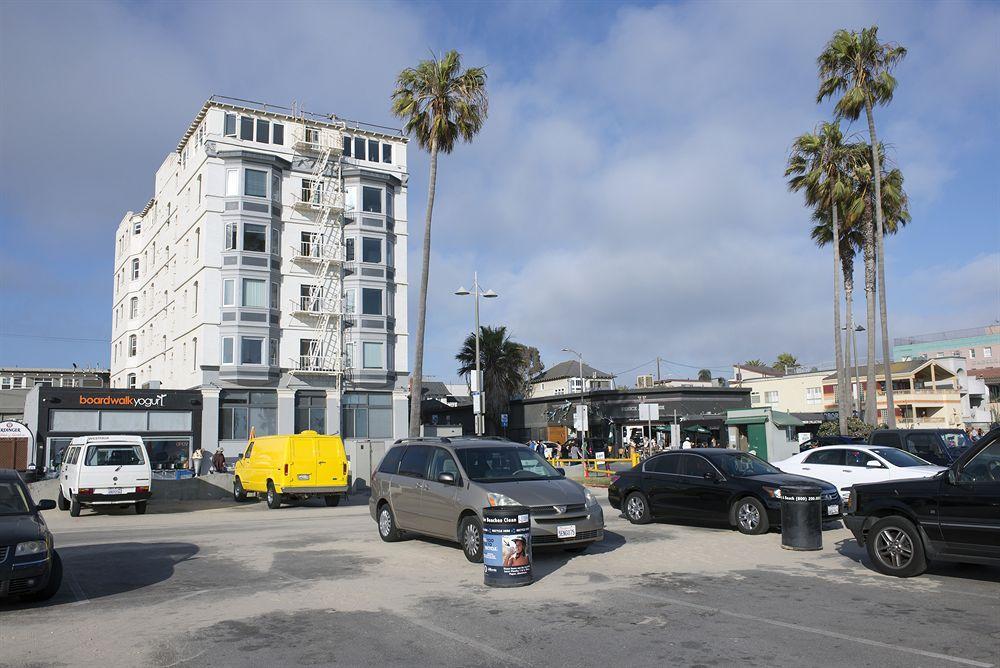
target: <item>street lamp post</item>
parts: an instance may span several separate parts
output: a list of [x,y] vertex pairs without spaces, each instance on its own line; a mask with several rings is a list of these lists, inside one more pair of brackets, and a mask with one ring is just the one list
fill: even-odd
[[482,379],[480,349],[480,322],[479,301],[480,295],[484,298],[495,298],[499,295],[491,290],[481,291],[481,287],[478,282],[478,273],[474,271],[473,292],[461,287],[453,293],[462,297],[474,293],[475,311],[475,376],[472,385],[475,431],[477,436],[483,435],[484,431],[485,394],[482,387]]
[[857,355],[856,339],[855,334],[859,332],[865,332],[866,328],[858,324],[851,333],[851,339],[853,351],[853,355],[855,364],[855,378],[857,401],[857,408],[859,417],[863,414],[862,403],[862,394],[860,382],[860,364]]
[[579,364],[581,385],[580,396],[580,407],[579,411],[580,419],[580,447],[585,459],[586,455],[584,440],[585,435],[588,430],[588,426],[586,417],[585,398],[585,380],[583,370],[583,361],[582,354],[570,348],[563,348],[562,351],[572,353],[578,357]]

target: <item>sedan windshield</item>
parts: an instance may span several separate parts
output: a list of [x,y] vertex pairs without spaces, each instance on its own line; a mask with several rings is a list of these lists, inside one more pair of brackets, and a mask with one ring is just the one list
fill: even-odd
[[17,515],[29,513],[29,504],[21,485],[16,482],[5,481],[7,482],[0,482],[0,515]]
[[727,475],[738,477],[750,477],[754,476],[781,473],[780,470],[753,455],[746,453],[740,453],[729,456],[720,457],[715,463],[719,463]]
[[560,474],[540,456],[529,448],[506,446],[457,449],[457,454],[468,477],[475,482],[501,482],[535,480],[547,480],[561,478]]
[[933,464],[902,450],[893,448],[881,448],[877,449],[872,449],[872,452],[880,456],[894,466],[901,467],[927,466]]

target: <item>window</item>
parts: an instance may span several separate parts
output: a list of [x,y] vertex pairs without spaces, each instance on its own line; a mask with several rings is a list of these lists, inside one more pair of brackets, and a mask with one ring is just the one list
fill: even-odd
[[308,179],[302,179],[300,198],[300,201],[309,203],[318,204],[322,195],[322,182],[318,182]]
[[8,389],[12,389],[13,385],[13,378],[9,377],[3,377],[0,381],[0,389],[6,390]]
[[137,318],[139,311],[138,297],[132,297],[130,301],[130,318]]
[[138,280],[140,273],[140,262],[138,258],[133,258],[131,265],[131,274],[132,280]]
[[847,467],[866,468],[869,461],[875,461],[881,464],[878,460],[863,450],[857,449],[848,449],[843,451],[845,454],[845,463]]
[[240,364],[262,364],[263,358],[263,339],[256,337],[241,337],[240,350],[241,355],[240,360]]
[[985,498],[985,491],[991,488],[996,491],[997,485],[996,473],[1000,468],[1000,441],[994,441],[991,445],[987,446],[966,463],[962,467],[959,474],[962,481],[968,483],[973,483],[973,487],[979,486],[983,490]]
[[128,353],[129,357],[134,357],[137,353],[137,335],[133,334],[129,336],[128,343]]
[[238,169],[228,169],[226,173],[226,196],[239,196],[238,183]]
[[975,349],[971,348],[969,350],[969,358],[973,359],[976,358],[976,353]]
[[325,392],[298,392],[295,397],[295,432],[300,433],[307,430],[312,430],[321,434],[325,433],[326,401]]
[[807,404],[818,404],[822,403],[822,387],[815,387],[813,388],[806,388],[805,399]]
[[197,201],[200,202],[202,198],[202,175],[199,174],[196,179],[196,189]]
[[384,344],[380,342],[363,342],[363,369],[383,369],[383,352]]
[[342,140],[342,152],[345,157],[351,157],[352,153],[351,151],[352,145],[352,138],[347,135],[343,135]]
[[459,469],[454,459],[448,451],[442,448],[432,448],[433,453],[431,457],[428,480],[436,482],[442,473],[449,473],[453,475],[456,481],[460,478]]
[[368,141],[368,159],[374,162],[378,162],[379,156],[379,141],[370,139]]
[[280,179],[278,174],[272,171],[271,178],[271,198],[274,203],[280,204],[281,198]]
[[199,259],[200,255],[200,229],[196,229],[194,233],[194,257]]
[[267,302],[266,281],[262,279],[256,279],[244,278],[242,284],[242,306],[256,308],[267,308]]
[[300,254],[305,257],[319,257],[318,234],[314,232],[301,232],[300,237]]
[[360,160],[366,159],[366,140],[361,137],[354,137],[354,157]]
[[272,127],[272,131],[273,143],[277,145],[283,145],[284,129],[283,124],[274,123]]
[[227,113],[224,120],[224,136],[236,136],[236,124],[237,118],[235,114],[231,114]]
[[936,434],[924,433],[918,433],[916,434],[909,434],[906,436],[907,450],[926,459],[929,456],[933,457],[941,451],[939,439]]
[[345,393],[342,401],[343,411],[342,435],[346,437],[365,438],[391,438],[393,434],[392,421],[392,403],[391,394],[385,393]]
[[276,433],[277,394],[273,391],[223,391],[220,396],[220,439],[248,440],[250,428],[254,429],[256,436],[272,435]]
[[352,369],[356,368],[355,363],[355,354],[354,356],[355,345],[353,342],[345,343],[344,349],[344,353],[345,363],[347,369]]
[[274,366],[278,366],[278,343],[276,339],[270,339],[269,342],[268,355],[269,365]]
[[362,288],[362,314],[369,315],[382,315],[382,290],[373,288]]
[[392,145],[385,143],[382,146],[382,163],[392,163]]
[[133,224],[133,234],[136,235],[140,235],[141,233],[141,222],[140,220],[136,220]]
[[681,461],[681,474],[699,478],[704,478],[706,474],[715,474],[715,468],[703,457],[696,455],[685,454],[680,456]]
[[250,169],[246,169],[244,175],[244,195],[252,197],[267,198],[267,187],[268,173],[265,171]]
[[193,313],[196,314],[198,313],[199,301],[199,285],[196,280],[193,285]]
[[407,447],[401,459],[398,473],[405,476],[417,478],[424,478],[426,474],[428,459],[432,449],[428,446],[424,445],[412,445]]
[[192,342],[192,351],[193,355],[192,360],[192,370],[197,371],[198,367],[198,339],[195,337]]
[[351,238],[347,238],[345,241],[346,250],[345,248],[345,260],[352,263],[355,259],[355,239]]
[[401,447],[392,447],[387,451],[380,464],[378,470],[379,473],[395,474],[398,472],[398,468],[401,457],[405,449],[405,446]]
[[822,448],[817,449],[805,458],[803,463],[815,465],[844,466],[844,450],[841,448]]
[[651,471],[656,473],[669,474],[680,474],[680,457],[677,455],[664,455],[655,458],[647,462],[644,466],[644,471]]
[[246,223],[243,227],[243,251],[266,252],[266,227],[262,225],[250,224]]
[[269,121],[261,119],[256,119],[256,141],[260,143],[268,143],[270,134],[270,125]]
[[238,247],[237,243],[238,239],[238,223],[227,223],[225,229],[225,250],[236,250]]
[[254,119],[250,117],[244,116],[240,118],[240,139],[251,141],[253,140],[254,124]]
[[381,244],[381,239],[364,237],[362,239],[362,261],[368,263],[381,263],[382,259]]
[[900,448],[902,444],[899,435],[894,433],[886,433],[876,433],[871,436],[871,444],[876,445]]
[[299,306],[301,311],[318,312],[321,310],[321,293],[319,287],[303,283],[300,287],[300,302]]
[[363,201],[362,203],[364,212],[382,213],[381,199],[381,189],[372,187],[365,186],[362,190]]
[[986,358],[991,358],[992,356],[992,347],[984,347],[983,350],[983,357]]
[[136,388],[136,383],[137,381],[135,373],[131,373],[127,375],[126,387],[130,389]]
[[345,313],[354,315],[356,307],[356,291],[352,288],[344,290],[345,298]]
[[224,337],[222,340],[222,364],[234,364],[234,337]]
[[778,403],[779,399],[779,391],[766,391],[764,397],[765,403]]
[[319,368],[318,350],[319,351],[318,341],[314,339],[301,339],[299,349],[300,358],[299,361],[300,368],[305,369]]

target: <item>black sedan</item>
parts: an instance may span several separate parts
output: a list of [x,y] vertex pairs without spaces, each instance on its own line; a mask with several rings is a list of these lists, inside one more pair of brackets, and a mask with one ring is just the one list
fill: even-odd
[[61,561],[53,546],[53,537],[39,511],[55,509],[55,501],[45,500],[34,503],[24,483],[15,471],[0,469],[0,599],[15,597],[37,601],[50,599],[58,591],[62,578],[62,568]]
[[643,524],[655,519],[668,519],[727,522],[745,534],[761,534],[780,524],[780,488],[784,485],[808,483],[821,487],[824,520],[840,519],[842,510],[841,499],[836,488],[828,483],[814,479],[785,473],[751,454],[728,449],[699,449],[687,451],[674,451],[656,455],[614,478],[608,490],[611,507],[622,510],[629,522]]

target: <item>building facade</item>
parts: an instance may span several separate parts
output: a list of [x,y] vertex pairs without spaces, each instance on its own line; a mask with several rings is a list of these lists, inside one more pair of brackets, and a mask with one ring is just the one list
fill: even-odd
[[533,377],[530,383],[530,397],[566,396],[579,395],[582,389],[586,392],[615,389],[614,375],[600,371],[584,363],[582,367],[582,378],[580,363],[576,361],[563,361]]
[[115,388],[198,390],[203,397],[201,444],[207,448],[221,443],[229,457],[242,450],[250,434],[292,433],[306,429],[343,434],[349,448],[390,440],[407,434],[407,140],[399,131],[268,105],[215,97],[207,101],[155,175],[153,196],[140,212],[127,212],[116,233],[112,322],[111,385]]
[[36,386],[55,387],[83,387],[92,388],[109,387],[109,369],[89,368],[39,368],[1,367],[0,372],[0,390],[21,389],[29,389]]
[[995,324],[982,327],[897,338],[893,340],[893,359],[899,361],[959,356],[966,359],[965,369],[977,369],[997,366],[1000,361],[995,356],[1000,357],[1000,325]]

